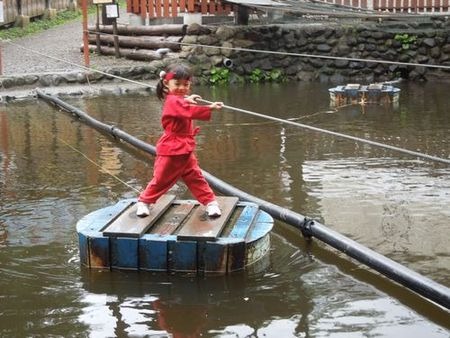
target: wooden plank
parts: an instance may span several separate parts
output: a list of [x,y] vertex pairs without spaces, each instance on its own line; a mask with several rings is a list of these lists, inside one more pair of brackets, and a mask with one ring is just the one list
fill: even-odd
[[272,230],[273,226],[273,219],[268,213],[260,211],[257,216],[256,219],[253,224],[247,235],[246,240],[247,243],[254,241],[263,237],[269,232]]
[[173,17],[177,17],[178,15],[178,4],[177,0],[172,0],[171,3],[171,16]]
[[207,1],[209,0],[201,0],[201,13],[204,15],[208,13],[208,3]]
[[179,11],[182,12],[186,12],[186,0],[179,0]]
[[218,197],[217,200],[223,214],[217,218],[209,218],[205,213],[205,207],[203,206],[198,207],[184,225],[177,235],[177,239],[184,240],[205,240],[214,241],[220,233],[231,215],[238,201],[238,197]]
[[251,225],[252,224],[259,209],[257,205],[247,205],[244,209],[235,224],[228,237],[233,238],[240,238],[245,239],[246,236]]
[[228,244],[228,251],[227,268],[228,272],[232,272],[241,270],[245,268],[246,258],[246,244],[244,240],[234,243]]
[[141,18],[145,20],[147,16],[147,0],[140,0],[140,12]]
[[139,11],[139,0],[133,0],[132,7],[134,15],[135,14],[140,14]]
[[175,236],[163,236],[145,234],[139,241],[139,269],[143,270],[154,271],[168,271],[168,242],[169,240],[173,241],[177,240]]
[[80,263],[85,266],[89,266],[89,254],[88,237],[81,233],[78,233],[79,243],[79,249]]
[[194,0],[188,0],[187,7],[189,13],[194,12]]
[[153,18],[155,17],[155,13],[154,2],[153,0],[148,0],[147,9],[148,7],[149,18]]
[[155,5],[156,17],[159,18],[162,16],[161,13],[162,6],[161,3],[162,0],[155,0]]
[[215,0],[210,0],[209,3],[209,13],[211,14],[215,14],[216,10],[216,7]]
[[197,272],[197,241],[179,241],[178,239],[175,241],[168,240],[168,258],[167,263],[168,267],[168,271],[189,272]]
[[103,235],[108,236],[115,237],[119,236],[124,237],[139,237],[149,229],[157,220],[171,205],[176,196],[173,195],[163,195],[157,202],[157,203],[153,205],[149,216],[141,218],[136,215],[136,204],[134,204],[124,210],[118,217],[108,224],[106,226],[103,230]]
[[129,269],[138,270],[138,239],[134,238],[129,238],[115,237],[110,239],[111,245],[111,267],[125,269]]
[[228,247],[226,244],[218,242],[198,242],[199,271],[209,274],[226,274],[227,270],[227,263]]
[[163,0],[163,17],[168,18],[170,17],[170,0]]
[[105,237],[94,237],[88,239],[89,251],[89,267],[94,268],[111,268],[110,259],[110,252],[109,239]]
[[195,203],[185,203],[178,205],[176,205],[172,208],[174,212],[168,215],[168,219],[161,219],[155,226],[151,228],[150,234],[168,235],[173,234],[176,230],[190,213],[195,206]]

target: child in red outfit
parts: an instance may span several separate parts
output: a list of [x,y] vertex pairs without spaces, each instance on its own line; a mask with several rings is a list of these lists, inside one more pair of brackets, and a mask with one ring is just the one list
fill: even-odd
[[187,66],[180,64],[176,64],[168,67],[167,71],[160,74],[160,80],[156,89],[157,96],[161,99],[165,99],[161,120],[164,131],[156,146],[157,155],[155,160],[153,177],[145,189],[139,196],[137,206],[137,216],[144,217],[150,214],[149,205],[153,204],[181,178],[194,196],[201,204],[206,205],[207,216],[216,217],[222,215],[216,200],[216,196],[203,176],[194,153],[195,145],[194,137],[200,129],[194,127],[193,120],[210,120],[212,109],[222,109],[223,102],[215,102],[209,105],[201,106],[195,102],[201,97],[195,94],[188,96],[190,90],[192,74]]

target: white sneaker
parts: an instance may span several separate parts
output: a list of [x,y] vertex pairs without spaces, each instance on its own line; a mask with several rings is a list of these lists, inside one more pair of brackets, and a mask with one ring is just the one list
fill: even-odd
[[206,212],[209,217],[217,217],[221,216],[221,211],[220,209],[217,201],[213,201],[209,203],[208,203],[206,207]]
[[142,202],[140,202],[140,201],[136,203],[137,207],[136,215],[139,217],[145,217],[150,215],[150,211],[149,204]]

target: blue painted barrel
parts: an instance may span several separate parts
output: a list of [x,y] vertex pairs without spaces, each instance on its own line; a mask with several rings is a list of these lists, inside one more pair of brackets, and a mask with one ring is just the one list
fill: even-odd
[[[81,264],[90,268],[124,269],[154,271],[224,274],[245,269],[268,254],[270,246],[270,234],[274,221],[269,214],[259,209],[256,204],[238,201],[237,198],[218,197],[223,213],[219,219],[209,219],[204,212],[204,207],[192,200],[178,200],[167,198],[161,208],[155,207],[156,216],[147,220],[135,216],[135,199],[122,200],[115,204],[95,211],[82,218],[77,224]],[[136,227],[144,224],[145,232],[133,232]],[[121,230],[117,232],[110,230],[119,224]],[[218,235],[211,235],[214,226]]]

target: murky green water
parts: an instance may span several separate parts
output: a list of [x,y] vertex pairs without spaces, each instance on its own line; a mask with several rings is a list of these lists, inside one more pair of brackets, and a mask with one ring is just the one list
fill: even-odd
[[[119,271],[93,271],[80,267],[75,226],[81,216],[125,198],[134,197],[151,176],[153,158],[104,136],[41,101],[13,103],[0,108],[0,337],[74,336],[79,337],[176,336],[263,337],[449,337],[450,314],[316,241],[309,246],[292,227],[277,222],[273,233],[270,257],[249,272],[225,277],[199,277]],[[212,122],[202,124],[198,141],[198,155],[203,169],[249,193],[317,219],[331,228],[446,286],[450,286],[450,251],[448,247],[450,206],[450,166],[398,153],[229,111],[215,113]],[[326,84],[239,87],[228,89],[196,88],[205,98],[224,101],[230,105],[450,159],[450,84],[403,84],[399,107],[373,106],[349,106],[336,110],[330,109]],[[159,136],[160,103],[150,94],[69,100],[74,104],[99,119],[154,144]],[[180,197],[191,197],[181,191]]]

